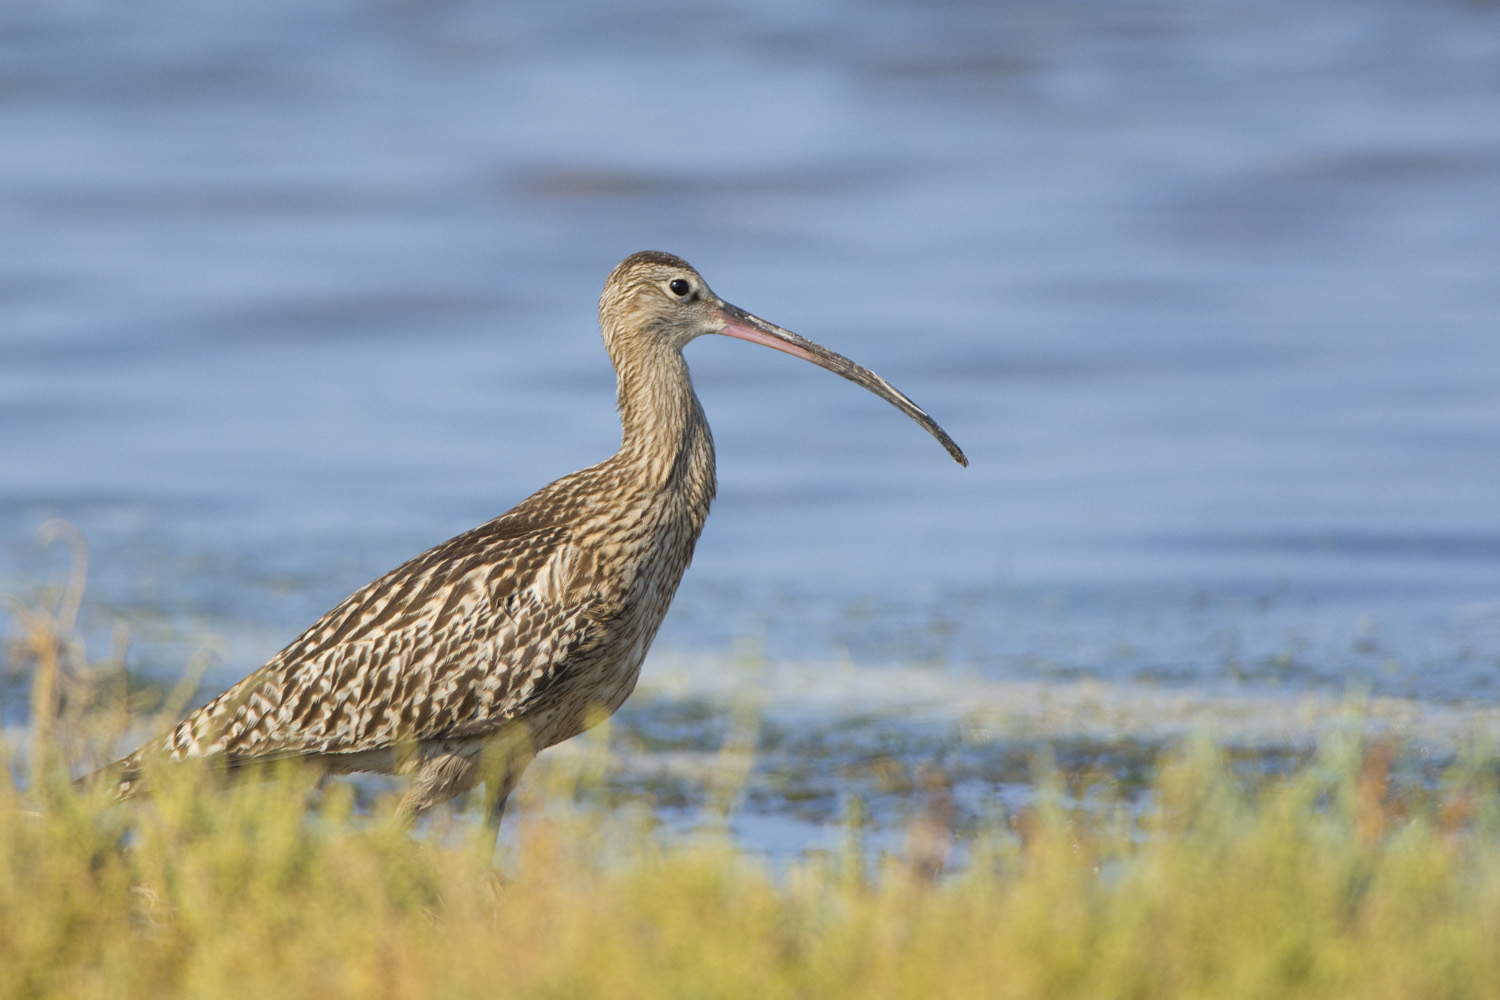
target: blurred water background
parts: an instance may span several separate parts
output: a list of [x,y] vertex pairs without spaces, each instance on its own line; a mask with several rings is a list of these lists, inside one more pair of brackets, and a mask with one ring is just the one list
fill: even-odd
[[[719,447],[720,498],[635,699],[620,719],[640,752],[712,750],[733,691],[758,692],[768,738],[739,833],[769,850],[809,842],[874,759],[954,764],[987,754],[1023,759],[1042,740],[1074,740],[1101,756],[1204,726],[1267,750],[1304,741],[1348,694],[1372,698],[1387,725],[1443,747],[1495,722],[1500,696],[1500,4],[1468,1],[819,0],[756,3],[148,2],[120,6],[62,0],[0,6],[0,590],[27,599],[66,576],[67,553],[37,540],[50,517],[78,525],[93,556],[83,629],[101,654],[117,621],[131,623],[131,670],[169,678],[209,646],[208,695],[262,662],[356,586],[427,547],[498,513],[553,478],[606,457],[618,443],[611,372],[595,326],[602,278],[628,252],[652,247],[686,256],[724,298],[867,363],[930,410],[972,457],[966,471],[892,408],[826,372],[738,341],[698,341],[687,353]],[[996,763],[968,785],[968,808],[1025,786],[1025,773]],[[791,801],[822,803],[788,827]]]

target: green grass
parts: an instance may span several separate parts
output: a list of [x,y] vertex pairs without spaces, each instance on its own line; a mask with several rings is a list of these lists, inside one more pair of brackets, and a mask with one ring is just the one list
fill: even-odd
[[1039,764],[1040,802],[966,842],[968,864],[934,883],[905,858],[866,855],[852,825],[846,850],[774,870],[723,840],[684,841],[662,833],[643,810],[589,808],[576,783],[599,769],[597,759],[541,770],[511,817],[519,837],[495,859],[466,823],[440,817],[416,836],[390,827],[380,804],[366,811],[345,782],[318,789],[304,772],[222,790],[201,766],[162,768],[151,800],[112,805],[104,792],[77,792],[65,775],[91,725],[103,726],[105,741],[120,714],[78,693],[87,665],[36,621],[11,654],[39,672],[31,750],[0,761],[0,997],[167,997],[904,998],[1470,998],[1500,995],[1500,808],[1490,763],[1455,765],[1439,779],[1404,778],[1398,746],[1336,736],[1288,774],[1247,771],[1205,741],[1172,754],[1151,776],[1145,798],[1075,807],[1062,777]]
[[319,793],[297,773],[224,791],[207,787],[199,769],[177,768],[150,802],[119,807],[57,781],[28,796],[0,782],[0,997],[208,997],[1123,997],[1478,997],[1500,995],[1500,859],[1495,791],[1455,776],[1445,788],[1394,797],[1383,772],[1384,752],[1351,745],[1329,748],[1296,776],[1248,788],[1213,750],[1202,746],[1162,769],[1149,811],[1071,811],[1047,803],[978,843],[966,869],[933,885],[898,858],[865,858],[855,847],[772,874],[725,843],[688,844],[661,839],[638,817],[572,811],[565,803],[522,810],[517,845],[502,854],[503,881],[462,827],[413,837],[354,811],[347,785]]

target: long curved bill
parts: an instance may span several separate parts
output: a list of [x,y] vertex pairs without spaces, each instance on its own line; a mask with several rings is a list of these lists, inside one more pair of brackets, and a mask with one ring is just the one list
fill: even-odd
[[944,430],[923,410],[910,399],[879,376],[853,361],[814,342],[768,322],[733,305],[721,302],[721,314],[726,324],[717,333],[776,349],[823,367],[865,388],[891,403],[910,417],[937,439],[960,465],[967,466],[968,461],[964,453]]

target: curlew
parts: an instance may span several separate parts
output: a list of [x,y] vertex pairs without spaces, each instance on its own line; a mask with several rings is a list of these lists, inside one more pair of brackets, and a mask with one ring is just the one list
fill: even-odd
[[227,769],[286,758],[306,759],[329,773],[373,771],[410,777],[397,814],[407,820],[486,781],[489,825],[498,827],[508,796],[537,752],[576,735],[619,708],[636,685],[641,665],[691,557],[716,491],[714,450],[708,424],[691,383],[682,348],[699,336],[716,333],[771,347],[829,369],[886,399],[930,432],[959,464],[968,464],[963,452],[923,410],[873,372],[834,352],[722,301],[687,262],[664,252],[640,252],[625,258],[607,278],[598,308],[604,342],[617,374],[622,443],[613,457],[547,485],[509,511],[412,559],[353,593],[259,669],[155,739],[103,771],[123,798],[140,790],[145,757],[208,758]]

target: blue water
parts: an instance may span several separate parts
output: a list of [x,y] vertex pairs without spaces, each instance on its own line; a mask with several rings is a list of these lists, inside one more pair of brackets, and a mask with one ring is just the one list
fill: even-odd
[[38,527],[59,516],[85,532],[93,559],[84,627],[98,653],[117,618],[133,622],[133,668],[170,677],[205,643],[218,651],[206,684],[229,684],[363,581],[614,450],[613,380],[594,320],[602,278],[628,252],[651,247],[685,255],[723,297],[870,365],[930,410],[971,456],[966,470],[892,408],[830,374],[737,341],[699,341],[687,351],[720,451],[720,498],[657,649],[707,670],[746,641],[771,660],[852,665],[851,695],[868,668],[913,664],[990,681],[1142,683],[1190,697],[1229,689],[1374,694],[1492,706],[1500,693],[1500,6],[1475,2],[845,2],[648,4],[139,3],[122,10],[80,1],[0,8],[0,590],[27,598],[64,576],[65,553],[38,543]]

